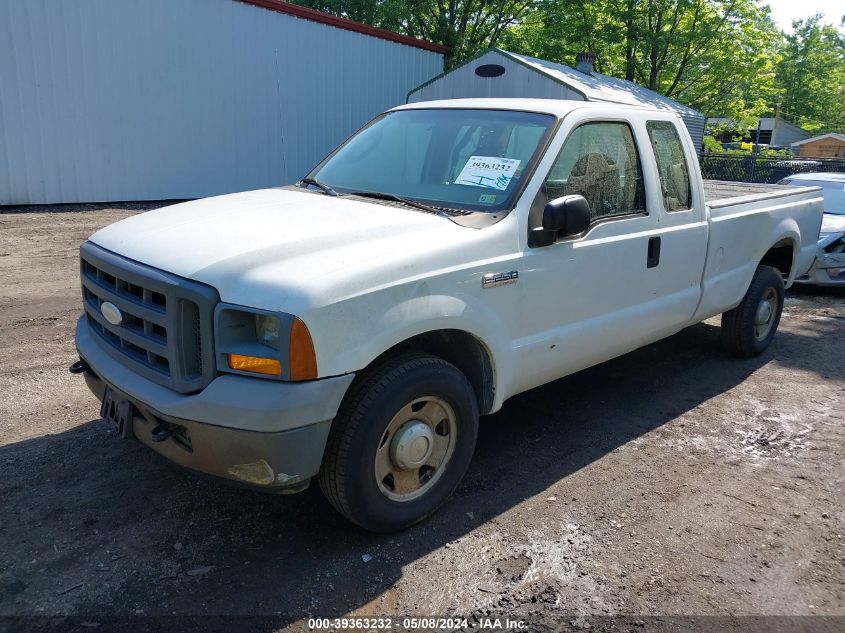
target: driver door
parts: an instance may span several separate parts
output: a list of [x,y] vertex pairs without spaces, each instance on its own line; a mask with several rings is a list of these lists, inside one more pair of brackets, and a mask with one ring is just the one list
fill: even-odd
[[636,132],[627,121],[584,120],[574,124],[531,206],[528,225],[529,230],[541,224],[543,207],[549,200],[565,195],[578,194],[586,198],[591,208],[591,224],[584,235],[560,239],[549,246],[525,248],[520,284],[522,299],[516,358],[516,392],[542,384],[632,350],[655,339],[663,326],[649,303],[654,297],[647,279],[653,269],[653,232],[658,228],[658,218],[646,196],[643,165]]

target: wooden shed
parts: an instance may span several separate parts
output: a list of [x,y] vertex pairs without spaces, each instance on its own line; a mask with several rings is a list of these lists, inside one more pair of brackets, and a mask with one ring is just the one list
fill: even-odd
[[818,136],[794,143],[790,146],[802,157],[829,158],[841,158],[845,159],[845,134],[835,133],[828,133],[823,135]]

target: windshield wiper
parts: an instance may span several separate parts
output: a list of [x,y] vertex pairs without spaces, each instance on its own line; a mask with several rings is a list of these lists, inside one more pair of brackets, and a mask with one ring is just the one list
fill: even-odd
[[349,195],[399,202],[408,206],[441,216],[448,217],[448,214],[441,210],[407,198],[386,192],[359,191],[346,194]]
[[335,197],[339,195],[333,188],[326,184],[316,179],[312,178],[303,178],[298,182],[305,185],[313,185],[317,187],[323,191],[327,195]]

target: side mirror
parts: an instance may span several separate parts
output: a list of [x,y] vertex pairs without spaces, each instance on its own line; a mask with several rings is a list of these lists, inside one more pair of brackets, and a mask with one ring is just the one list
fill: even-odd
[[590,205],[582,195],[567,195],[548,202],[544,208],[542,222],[542,226],[531,230],[532,246],[545,246],[551,244],[560,237],[568,237],[582,233],[588,228],[591,220]]

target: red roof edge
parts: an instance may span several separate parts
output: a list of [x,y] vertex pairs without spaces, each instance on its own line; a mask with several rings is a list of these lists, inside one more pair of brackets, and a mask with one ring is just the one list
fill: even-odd
[[451,51],[449,47],[394,32],[315,10],[279,0],[237,0],[237,1],[297,17],[351,31],[360,33],[414,47],[438,53],[445,54]]

